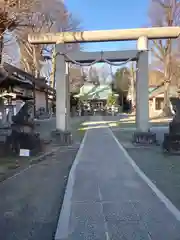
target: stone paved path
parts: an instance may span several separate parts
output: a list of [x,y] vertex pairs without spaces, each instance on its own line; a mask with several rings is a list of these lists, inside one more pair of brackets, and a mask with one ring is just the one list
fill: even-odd
[[116,141],[109,128],[95,128],[87,131],[83,142],[76,159],[70,175],[62,211],[60,216],[55,239],[58,240],[82,240],[152,240],[180,240],[180,222],[176,219],[180,214],[171,205],[169,209],[175,210],[174,214],[169,210],[161,200],[136,171],[128,159],[126,154]]

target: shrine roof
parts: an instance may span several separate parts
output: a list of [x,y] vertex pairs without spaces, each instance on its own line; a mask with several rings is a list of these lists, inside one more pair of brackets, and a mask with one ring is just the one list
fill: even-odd
[[8,74],[7,78],[2,81],[1,81],[0,85],[3,86],[8,87],[8,85],[13,84],[22,85],[26,88],[34,88],[34,84],[37,89],[49,90],[54,93],[55,93],[55,90],[46,84],[46,82],[45,78],[39,77],[40,78],[35,78],[35,76],[16,67],[7,63],[4,63],[4,68],[8,73]]
[[[165,88],[164,84],[161,84],[161,85],[153,89],[149,94],[149,98],[153,98],[158,96],[159,95],[164,93],[165,89]],[[169,90],[170,94],[170,97],[177,97],[178,95],[178,87],[176,86],[170,86]]]

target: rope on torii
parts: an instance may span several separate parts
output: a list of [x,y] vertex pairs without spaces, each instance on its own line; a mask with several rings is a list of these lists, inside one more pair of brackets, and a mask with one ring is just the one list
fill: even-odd
[[[87,67],[90,66],[94,65],[99,62],[104,62],[110,65],[115,66],[121,66],[126,64],[131,61],[133,61],[134,57],[132,58],[130,58],[126,61],[119,63],[112,63],[114,62],[110,61],[109,60],[104,58],[103,56],[103,52],[102,50],[99,58],[95,60],[90,63],[82,63],[75,60],[70,57],[67,53],[59,52],[56,53],[56,57],[58,55],[64,55],[65,58],[70,62],[76,65],[84,67],[87,66]],[[137,58],[138,56],[139,55],[141,51],[137,53]]]
[[[111,70],[111,77],[113,82],[114,76],[112,71],[112,67],[114,66],[116,67],[120,67],[124,65],[125,65],[130,62],[133,61],[134,57],[132,58],[130,58],[123,62],[117,63],[113,63],[113,62],[108,60],[103,57],[104,52],[102,51],[100,52],[100,56],[99,58],[95,60],[90,63],[82,63],[73,59],[69,56],[67,52],[66,53],[62,52],[57,52],[55,56],[56,58],[59,55],[63,55],[68,61],[75,65],[82,67],[91,67],[97,63],[100,62],[104,62],[108,64],[109,66],[110,64]],[[136,56],[136,58],[138,58],[140,53],[144,51],[139,51]],[[82,71],[83,75],[84,78],[84,71]],[[138,71],[138,68],[135,70]],[[150,50],[145,50],[148,51]]]
[[[112,73],[112,66],[120,67],[121,66],[125,65],[130,62],[135,58],[133,57],[134,58],[130,58],[123,62],[119,63],[114,63],[103,57],[104,52],[102,50],[100,53],[100,57],[97,59],[89,63],[82,63],[73,59],[69,56],[67,52],[66,53],[62,52],[57,52],[55,56],[56,58],[59,55],[63,55],[65,58],[66,59],[73,64],[81,67],[91,67],[97,63],[100,62],[104,62],[110,65],[111,67],[111,75]],[[138,58],[138,54],[139,55],[141,51],[139,52],[138,52],[136,57]],[[84,76],[84,71],[83,74]]]

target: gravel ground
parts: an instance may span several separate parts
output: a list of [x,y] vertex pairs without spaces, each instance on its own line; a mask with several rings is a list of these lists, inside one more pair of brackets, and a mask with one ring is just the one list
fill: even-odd
[[[51,138],[51,132],[56,129],[56,119],[54,116],[53,118],[44,120],[36,120],[36,131],[39,132],[42,139],[47,139]],[[74,130],[78,128],[82,122],[87,121],[88,121],[89,117],[88,116],[85,116],[81,117],[76,117],[70,118],[71,131],[74,133]]]
[[172,202],[180,211],[180,156],[173,156],[163,155],[161,150],[159,149],[137,149],[127,149],[127,150],[129,154],[133,159],[136,163],[144,172],[155,184]]
[[[180,211],[180,156],[174,155],[167,155],[162,152],[161,146],[143,147],[134,147],[130,142],[132,134],[131,132],[121,131],[114,131],[114,134],[126,149],[132,158],[141,169],[155,184],[172,202]],[[160,143],[162,142],[163,134],[164,130],[158,131],[157,136]]]
[[71,149],[58,150],[53,156],[47,157],[44,161],[34,166],[10,179],[6,180],[0,184],[0,235],[0,239],[5,240],[52,240],[56,230],[56,227],[67,181],[68,175],[72,164],[78,149]]
[[[49,143],[44,146],[43,152],[37,154],[37,156],[28,157],[9,157],[11,156],[4,157],[0,159],[0,182],[14,174],[22,169],[27,167],[32,164],[37,163],[36,158],[41,156],[45,153],[51,152],[53,150],[57,148],[57,144]],[[54,118],[50,118],[52,119],[38,120],[36,121],[37,125],[36,126],[36,131],[40,132],[40,134],[41,138],[47,140],[51,140],[51,131],[55,129],[56,119]],[[80,127],[81,123],[89,119],[86,117],[75,117],[70,119],[71,128],[73,139],[73,145],[79,145],[81,142],[84,135],[84,131],[78,131],[79,126]]]
[[[85,133],[77,130],[82,122],[86,120],[85,118],[75,118],[71,120],[72,131],[74,142],[73,146],[67,147],[62,147],[52,155],[47,157],[40,162],[31,166],[28,164],[23,164],[22,168],[16,169],[12,171],[11,175],[17,173],[14,176],[0,183],[0,240],[52,240],[54,237],[65,190],[69,172],[78,150],[81,141]],[[39,121],[40,124],[37,125],[37,129],[41,134],[42,138],[49,138],[51,131],[55,129],[55,117],[49,120]],[[28,167],[24,170],[22,169]]]

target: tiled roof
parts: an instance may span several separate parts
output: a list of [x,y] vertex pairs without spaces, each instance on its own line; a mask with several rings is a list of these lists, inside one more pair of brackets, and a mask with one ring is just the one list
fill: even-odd
[[[164,93],[165,88],[164,85],[164,84],[160,86],[151,91],[149,95],[149,98],[152,98]],[[169,93],[170,93],[170,97],[177,97],[178,95],[178,87],[176,86],[170,86]]]
[[[4,67],[5,69],[8,73],[8,78],[12,79],[13,80],[28,84],[33,86],[34,83],[36,87],[36,88],[45,89],[49,90],[53,92],[55,92],[55,90],[50,87],[46,84],[45,78],[39,77],[41,78],[36,78],[31,74],[26,72],[21,69],[17,68],[16,67],[11,65],[7,63],[4,63]],[[6,81],[8,79],[5,79],[4,82]]]
[[110,93],[111,95],[112,91],[112,90],[110,86],[108,85],[102,85],[96,86],[92,84],[88,83],[87,83],[83,85],[80,90],[80,94],[78,95],[84,96],[86,95],[89,100],[92,99],[97,99],[106,100],[108,97]]

